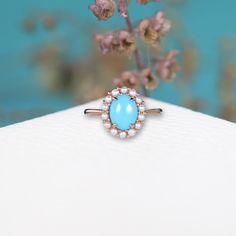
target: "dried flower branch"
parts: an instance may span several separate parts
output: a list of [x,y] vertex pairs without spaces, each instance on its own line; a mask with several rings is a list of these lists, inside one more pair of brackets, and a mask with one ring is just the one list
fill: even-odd
[[[170,21],[166,17],[164,13],[160,11],[153,17],[141,20],[137,30],[135,29],[129,14],[129,0],[117,0],[117,8],[120,16],[124,18],[127,26],[127,30],[119,30],[102,35],[98,34],[94,37],[98,43],[103,54],[114,53],[132,53],[138,71],[126,71],[122,73],[120,77],[113,80],[113,84],[117,86],[139,87],[142,85],[145,95],[147,95],[147,91],[156,88],[158,84],[158,77],[163,80],[169,80],[174,78],[176,74],[180,69],[180,67],[176,62],[177,50],[172,50],[165,56],[161,58],[159,54],[152,61],[156,70],[157,77],[152,71],[151,66],[147,66],[142,60],[139,48],[134,37],[138,36],[146,43],[150,46],[154,46],[160,43],[161,40],[170,29],[171,25]],[[107,19],[113,15],[116,8],[116,3],[112,0],[95,0],[94,4],[90,6],[91,11],[100,19]],[[158,0],[137,0],[137,3],[142,4],[146,4],[150,2],[158,2]]]

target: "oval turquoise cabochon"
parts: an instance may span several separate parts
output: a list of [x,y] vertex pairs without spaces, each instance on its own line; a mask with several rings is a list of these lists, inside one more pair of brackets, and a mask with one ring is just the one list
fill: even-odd
[[131,99],[131,97],[127,95],[119,95],[116,100],[113,100],[110,107],[109,114],[111,121],[114,124],[116,124],[117,128],[121,130],[125,130],[130,129],[130,126],[136,122],[138,117],[138,110],[137,105],[135,101]]

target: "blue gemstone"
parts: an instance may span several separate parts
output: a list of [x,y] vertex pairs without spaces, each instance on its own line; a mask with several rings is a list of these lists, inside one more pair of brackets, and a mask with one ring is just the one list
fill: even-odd
[[131,99],[130,96],[126,95],[120,95],[116,97],[118,98],[117,99],[112,101],[109,112],[110,118],[113,124],[116,124],[117,128],[121,130],[126,130],[130,128],[131,124],[133,124],[136,122],[138,115],[138,110],[136,102]]

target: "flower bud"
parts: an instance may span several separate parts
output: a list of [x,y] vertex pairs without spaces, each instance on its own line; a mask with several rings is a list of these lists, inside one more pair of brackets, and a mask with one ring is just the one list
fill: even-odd
[[118,3],[118,10],[121,16],[125,18],[127,17],[127,4],[125,0],[119,0]]
[[95,3],[91,5],[90,4],[90,9],[96,17],[100,20],[106,20],[113,16],[114,12],[116,8],[115,2],[112,0],[95,0]]

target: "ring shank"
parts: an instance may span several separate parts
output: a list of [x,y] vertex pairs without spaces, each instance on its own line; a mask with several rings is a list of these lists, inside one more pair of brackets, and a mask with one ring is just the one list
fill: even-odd
[[88,115],[86,114],[91,115],[101,115],[102,113],[102,109],[85,109],[84,112],[85,115]]
[[[97,115],[97,116],[101,115],[103,111],[101,110],[103,109],[85,109],[84,112],[85,115]],[[145,110],[145,114],[149,114],[151,115],[160,114],[164,111],[160,108],[155,108],[153,109],[149,109]]]

